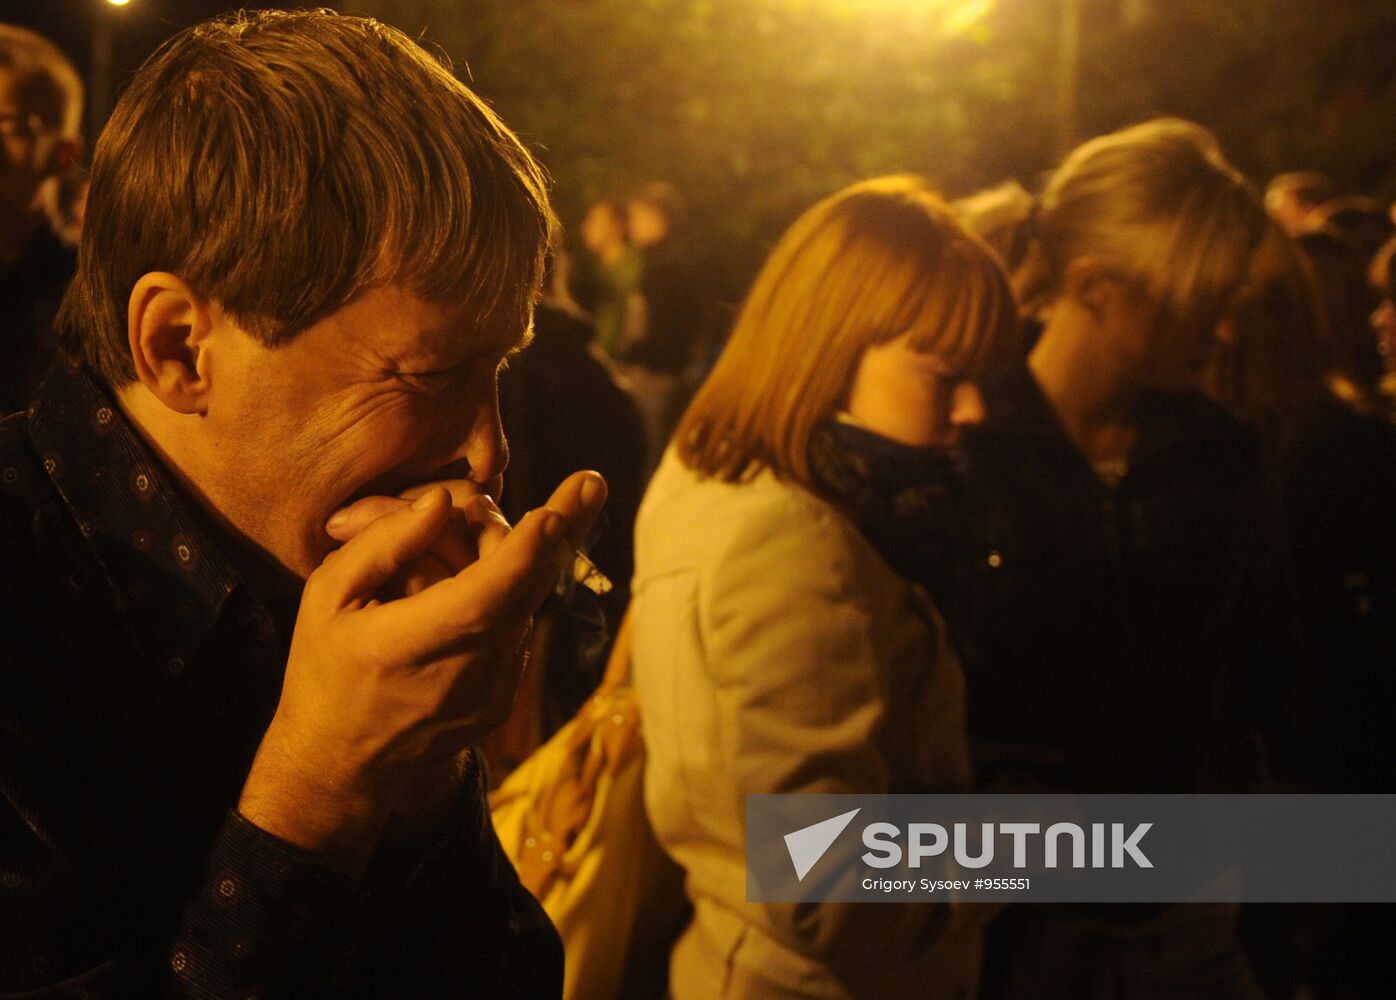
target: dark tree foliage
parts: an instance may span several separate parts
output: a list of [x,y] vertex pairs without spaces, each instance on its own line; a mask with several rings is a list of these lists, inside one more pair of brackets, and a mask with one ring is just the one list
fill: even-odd
[[[343,9],[373,14],[439,46],[538,152],[555,177],[560,214],[573,227],[587,201],[655,179],[672,180],[688,197],[698,267],[723,298],[737,297],[771,241],[802,208],[851,180],[893,171],[924,172],[954,197],[1013,175],[1031,187],[1058,155],[1057,96],[1059,40],[1068,0],[354,0]],[[1215,129],[1232,157],[1259,182],[1284,169],[1325,169],[1343,188],[1396,197],[1396,0],[1082,0],[1075,131],[1080,138],[1156,114],[1186,115]]]

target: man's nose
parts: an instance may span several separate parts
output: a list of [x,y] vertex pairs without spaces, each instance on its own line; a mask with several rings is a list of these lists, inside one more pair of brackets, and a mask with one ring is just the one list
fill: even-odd
[[509,451],[500,417],[497,399],[491,398],[488,402],[479,406],[469,419],[469,425],[463,437],[457,435],[443,464],[458,465],[463,462],[469,465],[469,478],[497,497],[500,480],[509,461]]

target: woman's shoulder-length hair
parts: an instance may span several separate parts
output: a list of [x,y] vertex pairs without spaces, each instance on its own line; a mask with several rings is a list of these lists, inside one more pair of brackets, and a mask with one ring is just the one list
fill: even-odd
[[702,476],[737,483],[766,468],[781,478],[810,486],[809,441],[816,424],[834,414],[843,403],[864,349],[910,332],[916,349],[933,354],[951,371],[970,376],[1012,355],[1017,313],[1002,265],[982,241],[967,231],[940,197],[920,177],[897,175],[861,182],[830,196],[805,212],[777,243],[745,299],[723,353],[681,421],[674,440],[682,462]]

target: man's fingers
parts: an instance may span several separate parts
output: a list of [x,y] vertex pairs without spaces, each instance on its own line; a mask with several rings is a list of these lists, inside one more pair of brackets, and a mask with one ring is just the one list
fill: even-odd
[[605,501],[605,481],[593,471],[571,475],[550,498],[548,507],[531,510],[511,531],[490,543],[489,552],[465,570],[409,598],[386,604],[374,611],[383,627],[402,638],[404,655],[427,657],[471,635],[512,627],[533,613],[551,591],[561,570],[569,565],[578,543],[585,537]]
[[481,558],[488,556],[509,533],[511,528],[501,511],[486,494],[473,499],[462,511],[463,518]]
[[503,480],[502,476],[497,476],[484,483],[478,483],[472,480],[455,478],[438,480],[417,485],[402,491],[401,497],[411,500],[416,499],[428,490],[437,486],[445,487],[451,494],[453,505],[463,510],[476,496],[489,495],[497,504],[502,493]]
[[[412,502],[427,494],[430,490],[423,490],[406,499],[383,496],[372,496],[363,498],[337,512],[327,524],[326,529],[329,535],[343,543],[355,537],[377,519],[399,510],[410,507]],[[477,559],[477,547],[472,537],[473,529],[467,523],[463,512],[457,508],[452,510],[452,520],[459,522],[455,527],[442,532],[433,543],[429,551],[453,573],[458,572]],[[478,496],[469,498],[472,503],[484,502]],[[456,497],[452,494],[453,505]]]
[[441,489],[428,492],[410,505],[376,519],[334,554],[316,571],[315,578],[335,602],[341,606],[355,601],[372,598],[376,590],[391,579],[405,566],[428,550],[447,525],[452,510],[447,492]]
[[607,485],[603,477],[595,471],[575,472],[560,484],[546,503],[546,508],[562,515],[566,520],[566,537],[574,548],[580,546],[586,539],[607,498]]
[[399,651],[414,659],[430,658],[466,639],[514,629],[544,601],[572,550],[564,535],[566,524],[562,516],[542,508],[530,512],[490,553],[464,571],[409,598],[387,603],[373,612],[381,628],[399,637]]
[[451,569],[432,553],[428,552],[403,569],[397,577],[402,580],[401,594],[411,596],[421,592],[431,586],[454,575],[455,571]]
[[388,496],[367,496],[339,510],[331,517],[326,526],[327,533],[338,541],[345,542],[357,535],[374,521],[385,515],[410,506],[410,501],[417,498],[402,499]]

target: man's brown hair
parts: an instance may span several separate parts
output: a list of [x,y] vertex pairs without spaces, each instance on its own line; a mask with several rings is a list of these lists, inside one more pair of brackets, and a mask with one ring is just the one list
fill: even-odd
[[428,301],[470,304],[483,322],[530,323],[551,221],[544,173],[517,138],[481,100],[403,33],[370,19],[322,11],[236,13],[187,29],[162,46],[134,76],[97,144],[77,275],[64,301],[62,320],[71,349],[115,386],[134,380],[127,335],[127,299],[138,277],[153,271],[170,271],[222,306],[247,331],[268,346],[284,342],[375,284],[401,284]]

